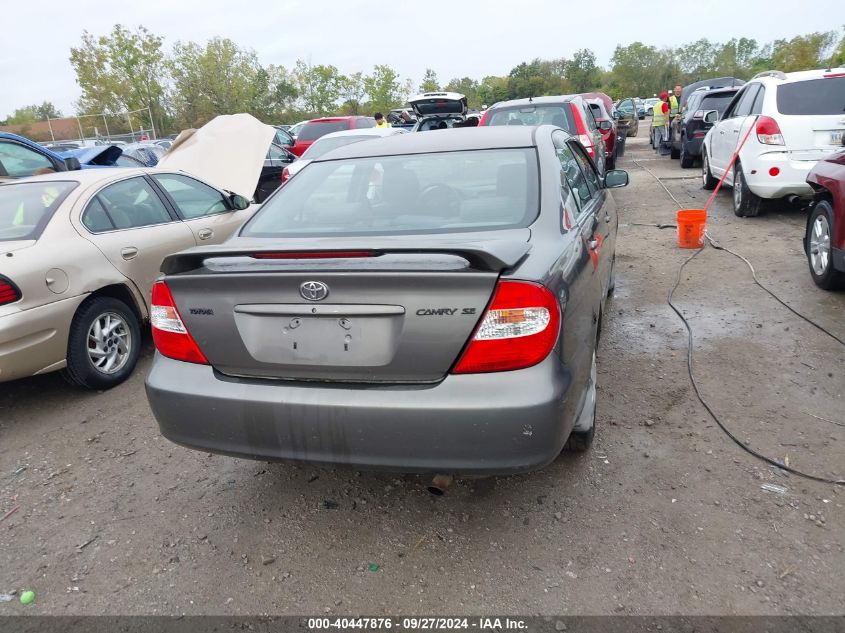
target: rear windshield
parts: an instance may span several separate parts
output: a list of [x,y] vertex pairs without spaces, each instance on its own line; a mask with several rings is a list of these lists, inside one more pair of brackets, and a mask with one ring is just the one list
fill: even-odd
[[700,104],[696,109],[703,110],[717,110],[720,116],[722,115],[727,106],[735,96],[736,91],[711,94],[703,97]]
[[350,129],[350,124],[349,120],[341,120],[338,121],[308,122],[301,130],[298,136],[298,140],[315,140],[329,133]]
[[845,113],[845,77],[832,77],[782,84],[777,87],[777,109],[781,114],[792,115],[837,115]]
[[537,106],[530,105],[526,106],[517,106],[495,109],[488,117],[486,125],[498,126],[503,125],[539,125],[550,124],[561,128],[572,134],[577,134],[569,103],[561,105]]
[[353,159],[313,163],[272,196],[240,232],[244,237],[268,237],[450,233],[529,226],[538,214],[538,172],[536,151],[532,148],[514,148]]
[[302,159],[314,160],[335,149],[341,147],[370,139],[375,139],[379,137],[371,135],[351,136],[346,136],[330,138],[323,138],[319,139],[308,148],[302,155]]
[[66,197],[79,183],[70,181],[43,181],[41,182],[22,182],[0,186],[0,241],[37,239],[57,208]]

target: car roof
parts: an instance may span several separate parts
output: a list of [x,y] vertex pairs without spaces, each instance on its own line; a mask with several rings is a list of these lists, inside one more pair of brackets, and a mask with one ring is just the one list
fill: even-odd
[[109,180],[148,173],[157,173],[163,170],[132,168],[104,168],[102,169],[89,169],[58,172],[17,179],[8,183],[11,184],[24,182],[45,181],[69,181],[78,182],[83,185],[90,185]]
[[356,128],[356,129],[336,131],[325,135],[316,140],[315,143],[323,139],[328,139],[342,137],[353,137],[364,136],[385,137],[406,132],[401,128]]
[[759,81],[767,83],[786,83],[824,78],[834,76],[841,76],[845,71],[845,67],[837,67],[839,68],[819,69],[784,73],[775,70],[760,72],[748,81]]
[[365,118],[372,118],[361,115],[350,115],[352,116],[347,116],[325,117],[308,120],[306,124],[310,123],[325,122],[340,121],[344,121]]
[[[315,160],[315,162],[378,156],[391,156],[398,155],[508,148],[531,147],[536,145],[535,136],[539,128],[532,126],[490,126],[434,131],[416,134],[400,134],[363,143],[357,143],[338,148]],[[542,126],[550,131],[557,128],[550,126]]]
[[581,97],[578,95],[561,95],[559,96],[546,96],[527,98],[509,100],[496,103],[488,109],[528,105],[565,103]]

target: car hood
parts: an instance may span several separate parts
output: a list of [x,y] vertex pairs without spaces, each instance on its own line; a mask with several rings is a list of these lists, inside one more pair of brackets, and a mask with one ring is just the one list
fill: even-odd
[[73,157],[77,158],[82,165],[113,166],[122,153],[122,149],[118,146],[114,145],[108,145],[106,146],[99,146],[63,151],[58,154],[63,158]]
[[158,168],[185,171],[221,189],[235,193],[251,199],[258,183],[268,149],[275,135],[275,128],[261,122],[249,114],[242,113],[231,115],[219,115],[199,129],[183,131],[157,165]]

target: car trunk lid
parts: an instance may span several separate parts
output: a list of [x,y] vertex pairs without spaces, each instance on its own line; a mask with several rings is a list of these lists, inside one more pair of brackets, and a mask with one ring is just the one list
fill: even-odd
[[242,238],[226,246],[193,249],[167,258],[162,265],[182,319],[210,363],[223,374],[274,379],[376,383],[435,382],[442,379],[456,361],[489,302],[500,273],[515,266],[530,251],[528,228],[501,232],[496,238],[458,239],[435,236],[415,236],[413,242],[399,238],[285,240],[283,248],[267,246],[267,240]]
[[413,97],[408,101],[416,115],[420,117],[427,116],[466,114],[467,110],[467,98],[463,95],[458,93],[444,92],[429,92]]

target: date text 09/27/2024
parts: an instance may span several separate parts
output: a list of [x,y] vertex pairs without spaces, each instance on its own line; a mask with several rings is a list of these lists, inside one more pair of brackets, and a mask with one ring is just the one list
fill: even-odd
[[327,618],[308,618],[307,623],[308,630],[388,630],[392,629],[416,631],[462,630],[501,631],[511,630],[516,631],[524,630],[528,627],[524,621],[516,618],[482,617],[471,618],[463,617],[404,617],[400,618],[380,617],[343,617]]

